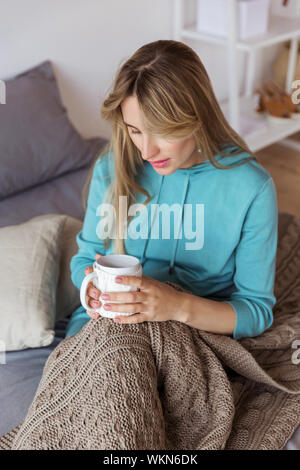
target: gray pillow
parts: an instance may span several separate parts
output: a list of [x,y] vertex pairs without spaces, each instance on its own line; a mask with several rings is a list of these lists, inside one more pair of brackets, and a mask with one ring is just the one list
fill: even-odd
[[6,351],[19,350],[30,348],[44,347],[52,343],[55,334],[54,327],[55,323],[57,291],[63,234],[67,216],[55,214],[49,214],[33,218],[22,224],[0,228],[0,255],[1,259],[0,270],[0,343]]
[[4,80],[6,85],[6,104],[0,105],[0,158],[1,162],[0,175],[0,200],[10,195],[45,182],[70,171],[78,169],[91,163],[106,142],[105,139],[95,138],[88,141],[82,138],[69,120],[66,109],[63,105],[50,60],[36,66],[12,78]]

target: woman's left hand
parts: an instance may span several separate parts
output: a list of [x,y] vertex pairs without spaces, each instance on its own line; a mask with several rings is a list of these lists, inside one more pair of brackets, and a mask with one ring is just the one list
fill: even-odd
[[133,276],[122,276],[122,282],[119,284],[136,287],[140,290],[127,292],[108,292],[109,298],[107,301],[104,297],[105,292],[102,293],[100,299],[105,301],[104,309],[108,311],[107,306],[110,300],[114,301],[123,302],[118,304],[112,303],[110,308],[115,312],[120,312],[133,313],[129,316],[115,316],[114,321],[120,320],[119,323],[140,323],[146,321],[158,321],[179,320],[180,307],[182,296],[182,292],[178,291],[167,284],[143,275],[141,277]]

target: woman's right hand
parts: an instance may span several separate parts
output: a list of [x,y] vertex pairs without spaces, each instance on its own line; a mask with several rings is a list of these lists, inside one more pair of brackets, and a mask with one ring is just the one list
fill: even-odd
[[[101,291],[95,287],[92,281],[90,281],[87,287],[86,296],[86,304],[92,308],[100,308],[101,306],[101,301],[99,301],[100,295],[101,295]],[[100,314],[98,312],[86,310],[87,314],[94,319],[95,319],[99,318]],[[90,273],[93,272],[93,266],[90,266],[84,269],[85,276],[86,275]],[[95,257],[97,261],[97,259],[102,256],[101,254],[97,254]]]

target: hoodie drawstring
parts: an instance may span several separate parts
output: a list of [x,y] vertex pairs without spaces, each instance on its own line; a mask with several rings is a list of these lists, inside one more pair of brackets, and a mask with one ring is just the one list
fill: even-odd
[[[156,215],[156,211],[154,216],[153,219],[152,223],[148,224],[148,232],[146,240],[140,262],[143,267],[144,267],[145,259],[145,254],[149,239],[150,229],[151,231],[153,220],[154,222]],[[162,174],[160,181],[160,183],[157,197],[155,202],[156,204],[158,203],[161,190],[162,184],[164,177]],[[149,220],[149,214],[148,216],[148,222]],[[157,208],[156,209],[157,211]]]
[[[188,189],[189,181],[189,173],[187,172],[184,184],[183,193],[181,204],[181,215],[178,226],[176,231],[174,227],[174,239],[172,247],[172,251],[169,266],[169,274],[173,274],[174,270],[174,265],[177,248],[179,235],[182,225],[184,206]],[[152,226],[156,216],[156,212],[152,222],[150,225],[148,223],[148,232],[140,262],[143,267],[146,259],[145,256],[147,245],[148,247],[149,236]],[[158,204],[163,180],[165,176],[161,176],[160,183],[158,193],[155,203]],[[177,237],[175,237],[175,232],[177,233]]]
[[172,248],[172,252],[170,261],[169,270],[169,275],[173,274],[174,270],[174,265],[175,257],[177,249],[178,241],[179,234],[182,226],[183,215],[184,209],[184,205],[188,188],[189,182],[189,174],[187,174],[186,177],[184,184],[183,194],[181,204],[181,216],[179,220],[179,226],[177,232],[177,237],[175,237],[175,227],[174,230],[174,240]]

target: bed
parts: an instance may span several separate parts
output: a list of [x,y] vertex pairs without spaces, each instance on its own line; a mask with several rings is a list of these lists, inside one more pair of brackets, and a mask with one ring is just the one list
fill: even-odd
[[[44,365],[49,355],[65,335],[65,330],[69,317],[56,321],[55,328],[55,337],[53,343],[46,347],[38,348],[30,348],[18,351],[8,351],[5,355],[5,364],[0,364],[0,435],[4,434],[18,424],[25,416],[36,390],[41,377]],[[90,170],[90,164],[78,170],[70,172],[43,184],[17,194],[1,201],[0,206],[0,222],[2,227],[21,224],[39,215],[51,213],[65,214],[83,221],[84,212],[81,200],[82,188]]]
[[[71,162],[70,166],[45,178],[45,181],[32,181],[24,187],[19,188],[11,194],[1,197],[0,204],[0,228],[12,226],[21,224],[35,217],[45,214],[60,214],[67,215],[82,221],[84,216],[81,196],[83,187],[97,153],[106,144],[106,139],[98,138],[93,138],[80,143],[88,146],[88,154],[84,150],[84,159],[80,164]],[[51,353],[64,338],[66,326],[70,316],[55,321],[55,336],[51,344],[44,347],[32,348],[5,352],[5,363],[0,363],[0,435],[4,434],[19,424],[25,417],[36,391],[43,372],[43,368],[47,359]],[[53,77],[49,61],[47,61],[38,67],[26,72],[23,76],[27,79],[29,74],[35,80],[39,72],[45,78]],[[300,426],[285,446],[286,451],[300,449]],[[283,234],[290,218],[295,217],[285,213],[279,213],[279,238]],[[17,78],[22,80],[22,74]]]

